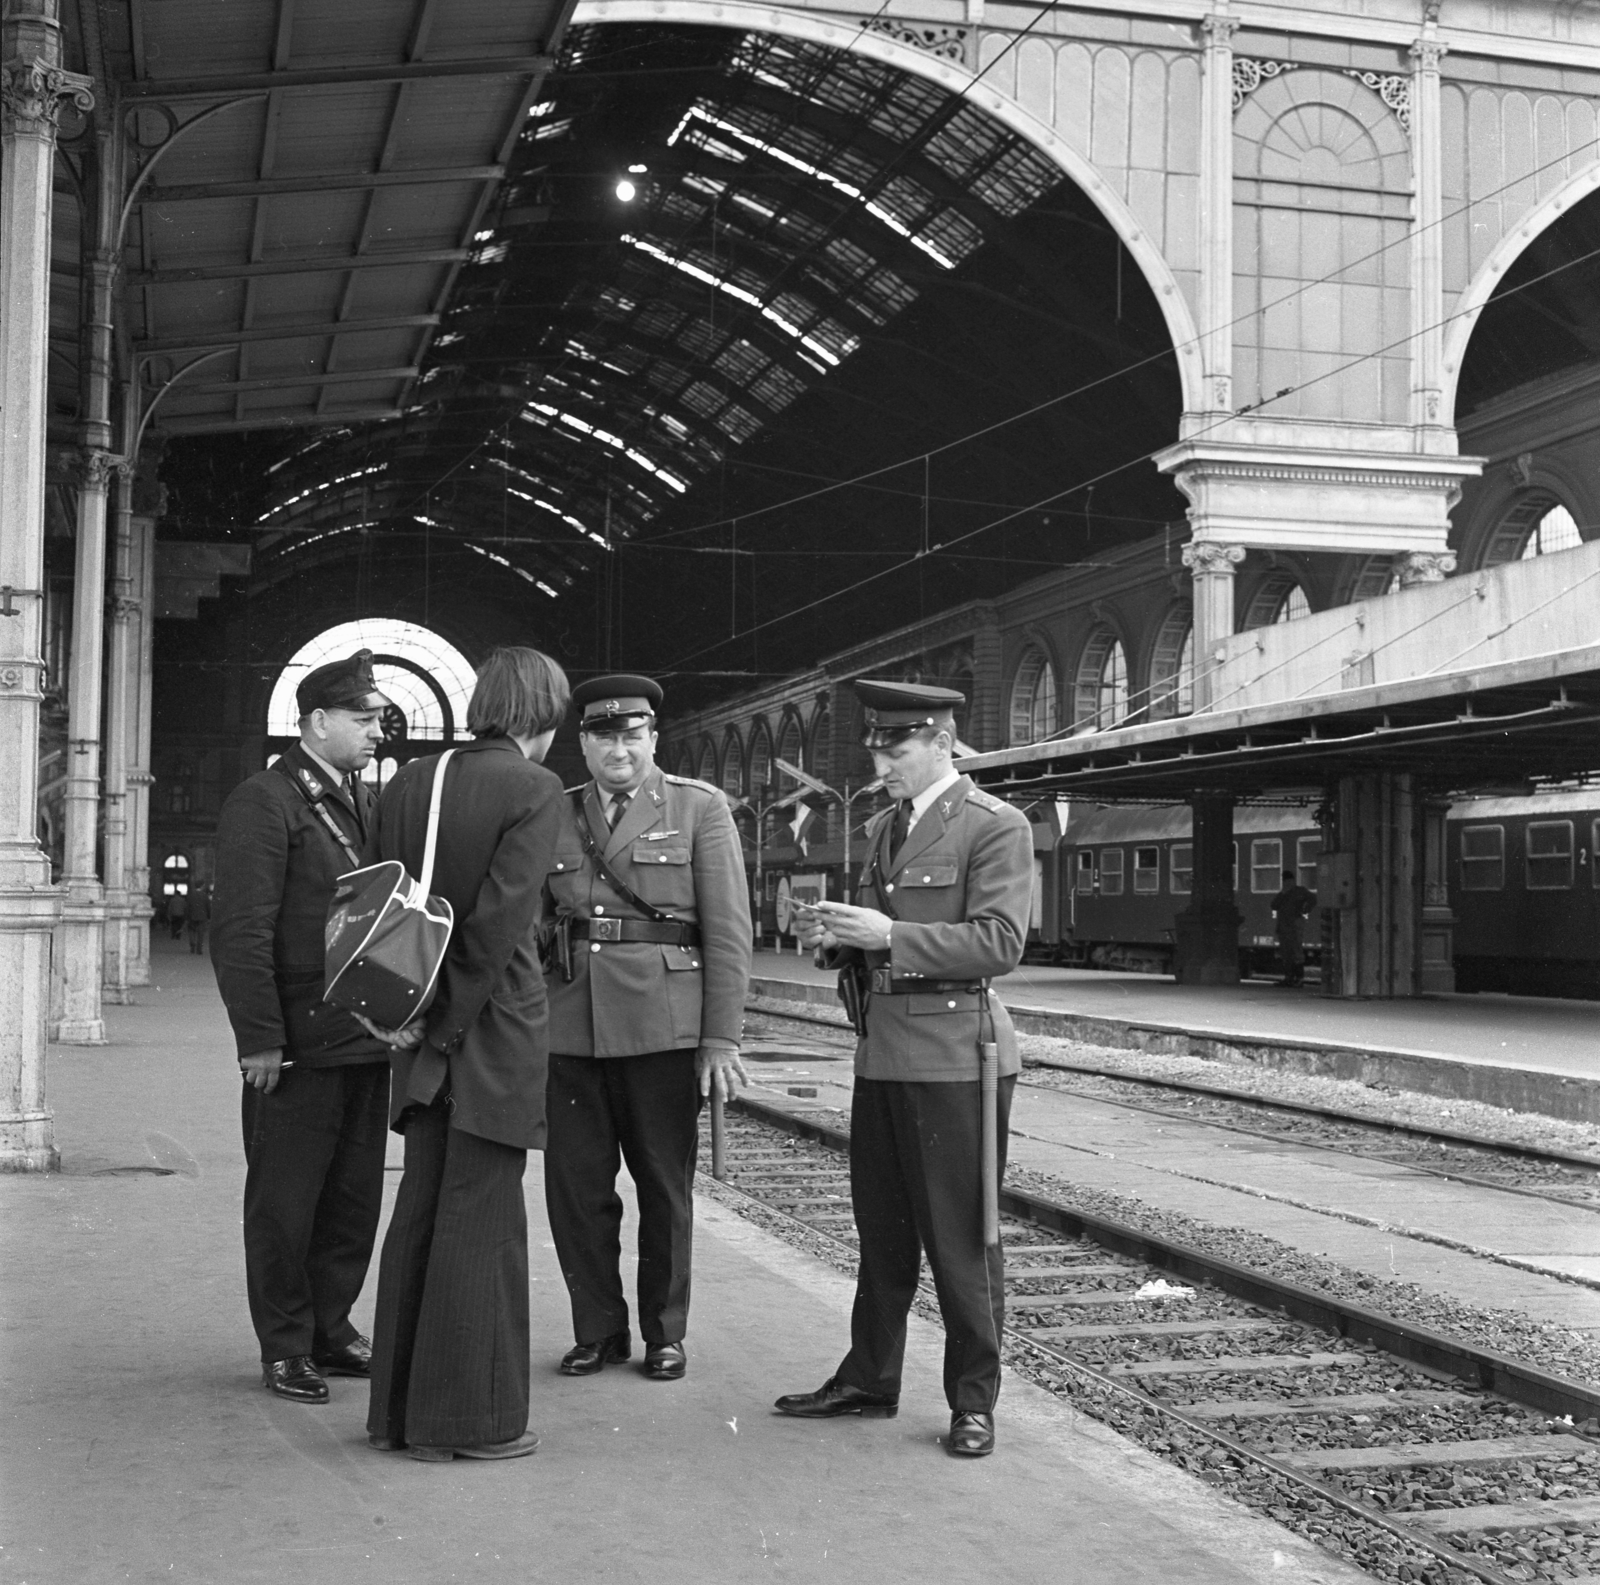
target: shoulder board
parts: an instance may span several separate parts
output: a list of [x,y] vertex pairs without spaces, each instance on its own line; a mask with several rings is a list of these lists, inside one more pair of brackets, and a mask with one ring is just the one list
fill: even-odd
[[663,779],[668,783],[680,786],[692,787],[714,795],[721,796],[721,789],[710,783],[699,779],[663,772]]
[[1005,802],[974,786],[968,792],[966,802],[970,805],[983,809],[991,813],[996,813],[1009,807]]

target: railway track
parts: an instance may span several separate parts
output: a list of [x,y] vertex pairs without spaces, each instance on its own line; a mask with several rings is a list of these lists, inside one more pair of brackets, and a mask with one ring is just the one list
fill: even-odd
[[[1023,1189],[1007,1188],[1002,1200],[1007,1258],[1008,1364],[1165,1456],[1382,1578],[1440,1585],[1536,1580],[1600,1580],[1600,1387],[1550,1374],[1532,1365]],[[844,1152],[849,1138],[837,1121],[740,1099],[728,1120],[726,1191],[845,1270],[853,1264],[854,1233]],[[920,1301],[934,1314],[931,1290]]]
[[[1137,1110],[1205,1124],[1248,1135],[1392,1163],[1446,1179],[1541,1198],[1600,1212],[1600,1158],[1544,1147],[1488,1139],[1460,1130],[1381,1120],[1337,1108],[1263,1097],[1227,1085],[1131,1075],[1085,1062],[1053,1063],[1026,1066],[1021,1082]],[[840,1041],[850,1039],[849,1027],[837,1018],[752,1008],[760,1018],[830,1031]]]

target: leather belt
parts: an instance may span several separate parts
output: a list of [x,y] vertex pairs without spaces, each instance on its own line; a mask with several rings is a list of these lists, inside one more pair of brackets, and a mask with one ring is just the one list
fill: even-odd
[[969,980],[906,978],[893,978],[888,967],[872,968],[870,989],[873,995],[901,995],[958,993],[980,995],[989,989],[988,979]]
[[630,919],[597,917],[573,920],[571,930],[573,939],[609,942],[649,942],[694,947],[701,945],[701,933],[698,925],[687,923],[660,923]]

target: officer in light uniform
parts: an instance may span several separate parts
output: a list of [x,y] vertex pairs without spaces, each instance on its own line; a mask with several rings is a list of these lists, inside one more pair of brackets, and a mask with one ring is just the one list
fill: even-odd
[[822,1389],[778,1398],[778,1411],[811,1419],[851,1413],[891,1417],[897,1412],[908,1316],[925,1250],[933,1273],[946,1334],[944,1383],[951,1415],[949,1453],[979,1456],[993,1451],[1004,1298],[1001,1250],[983,1236],[980,1045],[998,1045],[998,1169],[1003,1176],[1009,1107],[1019,1065],[1013,1026],[987,981],[1012,970],[1021,958],[1029,919],[1033,863],[1030,831],[1023,814],[977,788],[952,765],[957,691],[864,679],[855,684],[867,718],[863,741],[894,804],[872,822],[855,905],[822,903],[801,915],[800,940],[817,951],[818,964],[858,972],[868,988],[864,1034],[857,1044],[850,1144],[852,1198],[861,1249],[849,1353]]
[[564,946],[549,955],[550,1063],[545,1181],[549,1220],[572,1306],[576,1345],[561,1362],[564,1375],[588,1375],[630,1357],[632,1342],[620,1268],[621,1202],[614,1187],[621,1156],[636,1186],[639,1206],[638,1317],[648,1378],[671,1381],[684,1375],[698,1113],[705,1097],[747,1080],[738,1054],[753,941],[740,841],[723,793],[706,783],[663,773],[653,763],[661,688],[647,677],[609,676],[582,683],[572,695],[582,712],[579,741],[593,779],[567,796],[544,912]]

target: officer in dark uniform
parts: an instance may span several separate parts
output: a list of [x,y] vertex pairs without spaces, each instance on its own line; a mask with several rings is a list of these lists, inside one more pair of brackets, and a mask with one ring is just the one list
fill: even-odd
[[247,1164],[243,1219],[248,1297],[268,1390],[295,1402],[327,1402],[326,1374],[367,1376],[371,1349],[349,1320],[369,1264],[381,1208],[389,1080],[389,1050],[345,1011],[324,1002],[324,924],[338,875],[358,867],[374,795],[356,778],[382,740],[381,714],[388,702],[375,688],[369,650],[311,671],[297,688],[301,739],[271,766],[236,787],[221,810],[212,903],[211,952],[216,978],[233,1028],[242,1078],[242,1121]]
[[891,1418],[897,1411],[909,1308],[915,1293],[923,1250],[933,1273],[946,1334],[944,1384],[952,1418],[948,1451],[979,1456],[993,1451],[1004,1300],[1001,1249],[984,1241],[980,1048],[998,1046],[997,1177],[1003,1175],[1010,1101],[1019,1064],[1010,1018],[987,982],[1020,962],[1030,913],[1033,860],[1029,826],[1020,812],[976,788],[952,763],[958,693],[948,689],[862,679],[855,684],[867,718],[863,741],[894,804],[871,823],[856,905],[820,903],[802,912],[799,933],[823,966],[842,968],[864,1001],[856,1056],[850,1147],[852,1195],[860,1252],[849,1353],[821,1390],[778,1398],[778,1411],[811,1419],[851,1413]]
[[579,684],[572,698],[581,709],[580,744],[593,779],[567,796],[545,910],[559,945],[547,974],[550,999],[550,1063],[545,1180],[549,1221],[571,1301],[576,1345],[561,1362],[564,1375],[589,1375],[631,1356],[631,1338],[620,1268],[621,1203],[614,1184],[623,1159],[636,1186],[639,1207],[638,1316],[648,1378],[665,1381],[683,1377],[690,1278],[693,1179],[702,1099],[747,1079],[738,1054],[752,949],[749,903],[739,838],[723,793],[706,783],[663,773],[653,763],[661,687],[643,676],[610,676]]

